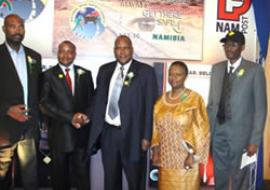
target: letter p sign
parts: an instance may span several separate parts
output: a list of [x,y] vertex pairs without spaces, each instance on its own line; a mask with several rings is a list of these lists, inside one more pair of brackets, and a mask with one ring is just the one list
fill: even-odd
[[251,5],[251,0],[218,0],[218,19],[220,20],[224,20],[239,21],[241,15],[245,14],[249,9]]

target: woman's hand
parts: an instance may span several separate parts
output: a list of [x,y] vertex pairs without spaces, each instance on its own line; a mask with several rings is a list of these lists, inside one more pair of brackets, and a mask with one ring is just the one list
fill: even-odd
[[194,161],[193,156],[193,154],[188,154],[188,155],[184,163],[184,167],[187,171],[188,170],[190,169],[193,168]]

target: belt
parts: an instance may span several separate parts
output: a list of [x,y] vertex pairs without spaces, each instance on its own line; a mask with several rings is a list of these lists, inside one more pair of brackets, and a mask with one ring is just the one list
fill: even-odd
[[121,129],[121,126],[112,125],[106,122],[105,121],[105,126],[118,129]]

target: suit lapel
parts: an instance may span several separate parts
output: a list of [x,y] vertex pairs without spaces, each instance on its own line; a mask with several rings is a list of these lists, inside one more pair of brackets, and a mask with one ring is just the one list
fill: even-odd
[[54,74],[55,76],[64,87],[65,90],[67,95],[71,97],[72,99],[72,93],[69,88],[66,81],[65,75],[62,70],[60,66],[58,64],[56,67],[55,65]]
[[[133,60],[127,73],[125,77],[125,80],[123,81],[127,81],[128,75],[129,73],[133,73],[136,78],[137,73],[138,75],[137,70],[138,63],[137,62]],[[121,92],[119,101],[121,101],[126,95],[129,89],[130,89],[133,82],[134,81],[130,81],[130,84],[128,85],[123,84],[122,90]],[[132,80],[134,80],[133,78]]]
[[79,91],[79,85],[81,81],[79,80],[81,80],[80,77],[79,72],[79,68],[78,67],[74,65],[74,76],[75,74],[74,79],[75,84],[74,93],[74,97],[76,97]]
[[236,70],[235,73],[236,77],[238,77],[239,73],[241,76],[240,72],[242,69],[244,73],[245,70],[247,70],[247,66],[246,61],[243,57],[239,66]]
[[21,90],[23,93],[23,88],[19,77],[14,64],[16,64],[13,61],[11,56],[8,50],[8,49],[5,44],[2,44],[3,51],[3,55],[4,59],[3,57],[4,62],[2,62],[8,64],[6,65],[10,68],[10,72],[12,73],[8,73],[14,76],[16,78],[13,80],[17,80],[19,85],[21,85],[18,87],[22,89]]
[[27,69],[27,74],[28,90],[28,103],[29,101],[29,100],[33,84],[32,86],[32,82],[31,75],[33,73],[31,73],[32,71],[30,67],[33,65],[29,65],[34,63],[30,63],[31,59],[32,61],[34,60],[31,55],[25,47],[23,47],[24,49],[25,54],[25,58]]
[[226,71],[227,71],[227,62],[224,62],[219,69],[216,76],[215,80],[217,85],[216,84],[217,93],[218,103],[220,100],[223,88],[223,83]]
[[112,76],[117,64],[117,62],[114,62],[110,65],[109,66],[106,72],[105,71],[105,76],[101,76],[104,77],[104,82],[105,80],[104,86],[105,84],[104,88],[108,91],[106,93],[108,98],[109,93],[108,95],[109,91],[110,83]]
[[241,85],[237,83],[241,83],[241,79],[242,79],[244,74],[247,74],[245,73],[248,69],[245,59],[244,61],[243,57],[242,60],[238,68],[236,69],[234,79],[234,86],[239,86]]

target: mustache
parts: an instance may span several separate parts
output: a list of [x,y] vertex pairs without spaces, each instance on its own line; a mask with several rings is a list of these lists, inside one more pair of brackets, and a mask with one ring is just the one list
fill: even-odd
[[11,36],[14,37],[18,37],[23,38],[23,35],[21,34],[15,34]]

